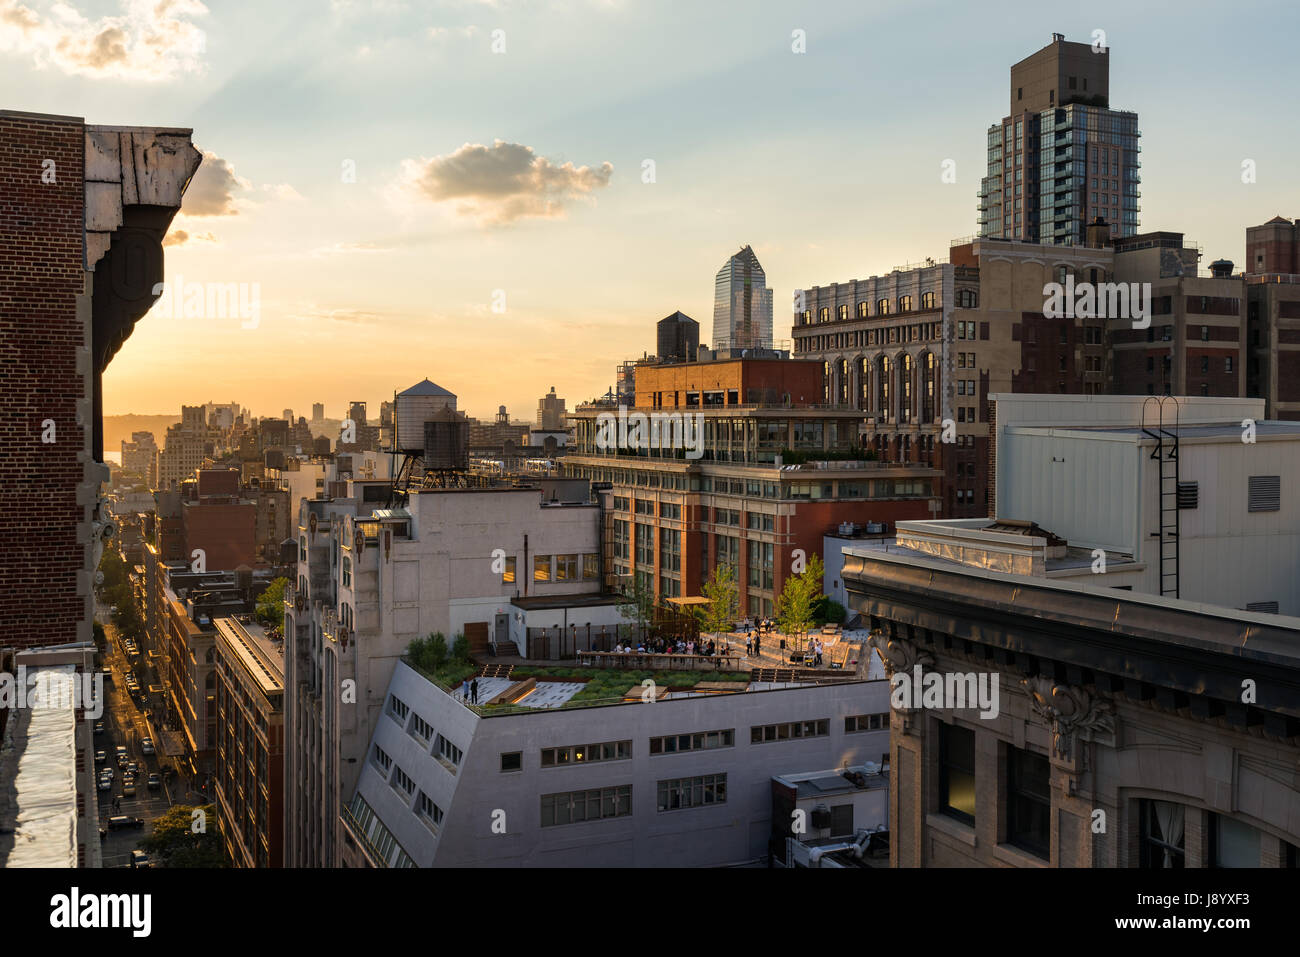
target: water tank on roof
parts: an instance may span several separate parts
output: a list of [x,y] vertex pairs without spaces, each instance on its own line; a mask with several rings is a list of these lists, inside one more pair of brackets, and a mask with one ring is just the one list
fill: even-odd
[[396,434],[394,443],[398,451],[416,455],[423,454],[425,447],[425,423],[431,421],[437,411],[449,409],[456,410],[456,396],[427,379],[397,395],[394,416]]
[[425,469],[438,471],[453,470],[465,470],[468,466],[469,424],[465,417],[450,407],[433,412],[423,426],[424,443],[421,452]]

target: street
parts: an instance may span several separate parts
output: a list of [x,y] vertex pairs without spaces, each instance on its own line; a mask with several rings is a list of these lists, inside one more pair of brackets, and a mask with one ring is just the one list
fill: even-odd
[[[144,717],[126,690],[125,676],[130,670],[128,658],[119,642],[116,630],[109,621],[108,608],[97,604],[97,618],[103,624],[108,637],[107,650],[100,663],[112,668],[112,679],[104,681],[105,705],[103,717],[104,733],[93,736],[95,751],[105,751],[107,761],[96,765],[96,771],[107,765],[114,768],[113,788],[98,792],[100,828],[106,828],[109,817],[117,815],[142,818],[146,822],[143,828],[126,828],[108,831],[102,843],[103,867],[129,867],[130,853],[151,830],[152,821],[165,813],[174,803],[172,791],[184,788],[177,780],[164,778],[162,787],[156,790],[147,789],[147,781],[149,773],[162,771],[157,754],[146,756],[141,749],[141,742],[149,733]],[[122,793],[124,770],[116,766],[115,749],[120,745],[127,749],[128,760],[138,762],[137,791],[135,797],[123,797],[119,811],[112,808],[112,799]]]

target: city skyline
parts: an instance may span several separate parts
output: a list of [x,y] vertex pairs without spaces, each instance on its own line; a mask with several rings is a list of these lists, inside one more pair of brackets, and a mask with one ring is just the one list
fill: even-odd
[[[260,321],[248,328],[236,317],[190,320],[150,311],[105,376],[105,414],[163,414],[194,398],[193,383],[213,379],[260,414],[362,398],[373,405],[425,375],[457,392],[469,412],[485,418],[500,404],[526,411],[555,383],[573,406],[608,389],[616,362],[654,350],[653,323],[673,310],[708,317],[718,261],[744,244],[753,245],[773,290],[776,340],[788,337],[790,295],[797,286],[944,256],[948,240],[977,232],[974,197],[985,172],[986,124],[1006,111],[1006,67],[1045,45],[1054,31],[1083,43],[1110,24],[1111,100],[1142,117],[1142,231],[1173,229],[1241,267],[1244,227],[1296,209],[1300,190],[1280,175],[1295,138],[1256,95],[1298,14],[1282,5],[1256,4],[1246,42],[1221,50],[1194,21],[1114,4],[1031,18],[976,42],[1002,7],[952,11],[940,36],[923,8],[885,4],[852,11],[790,11],[759,4],[737,21],[718,9],[691,10],[690,30],[669,10],[618,3],[442,4],[425,11],[398,3],[334,3],[325,17],[305,17],[302,7],[204,9],[196,3],[173,7],[160,24],[135,11],[124,26],[136,38],[168,26],[169,55],[96,57],[87,43],[99,21],[65,24],[35,4],[33,25],[0,27],[0,81],[22,92],[25,110],[192,127],[206,157],[167,240],[168,281],[259,284]],[[501,348],[510,386],[474,381],[448,356]],[[770,124],[712,107],[739,92],[764,104]],[[1189,93],[1181,70],[1188,57],[1217,64],[1213,81]],[[1198,116],[1230,116],[1239,135],[1204,138],[1184,103]],[[667,77],[657,57],[667,43],[690,66]],[[521,98],[518,92],[544,74],[546,95]],[[915,79],[916,50],[930,51],[932,69]],[[437,93],[450,85],[475,91],[451,102]],[[864,113],[863,91],[881,89],[877,108]],[[1256,162],[1256,183],[1241,182],[1245,160]],[[955,183],[942,182],[944,160],[955,162]],[[346,162],[355,163],[355,183],[342,181]]]

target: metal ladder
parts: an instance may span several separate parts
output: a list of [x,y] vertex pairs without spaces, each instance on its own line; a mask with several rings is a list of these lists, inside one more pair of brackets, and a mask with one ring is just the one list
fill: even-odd
[[[1161,596],[1179,597],[1179,547],[1180,517],[1178,503],[1179,471],[1178,439],[1179,403],[1174,396],[1150,396],[1144,402],[1142,412],[1142,431],[1157,442],[1149,458],[1158,462],[1158,503],[1159,527],[1151,536],[1159,538],[1159,575]],[[1147,426],[1147,407],[1152,401],[1157,405],[1158,421],[1154,430]],[[1171,402],[1173,406],[1173,432],[1165,427],[1165,402]]]

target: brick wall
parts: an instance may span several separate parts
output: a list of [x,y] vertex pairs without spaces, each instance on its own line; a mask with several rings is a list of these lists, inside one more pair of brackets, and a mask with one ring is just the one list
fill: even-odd
[[[78,624],[85,615],[85,597],[78,598],[78,574],[86,562],[87,546],[78,542],[78,525],[87,512],[77,501],[77,487],[84,477],[78,454],[87,448],[85,426],[77,422],[77,401],[85,399],[86,379],[77,366],[78,351],[86,346],[88,314],[79,319],[76,302],[83,289],[84,127],[80,120],[0,113],[0,404],[5,414],[0,419],[0,647],[78,641]],[[42,182],[43,162],[52,159],[54,183]],[[54,420],[53,443],[42,442],[45,420]]]

